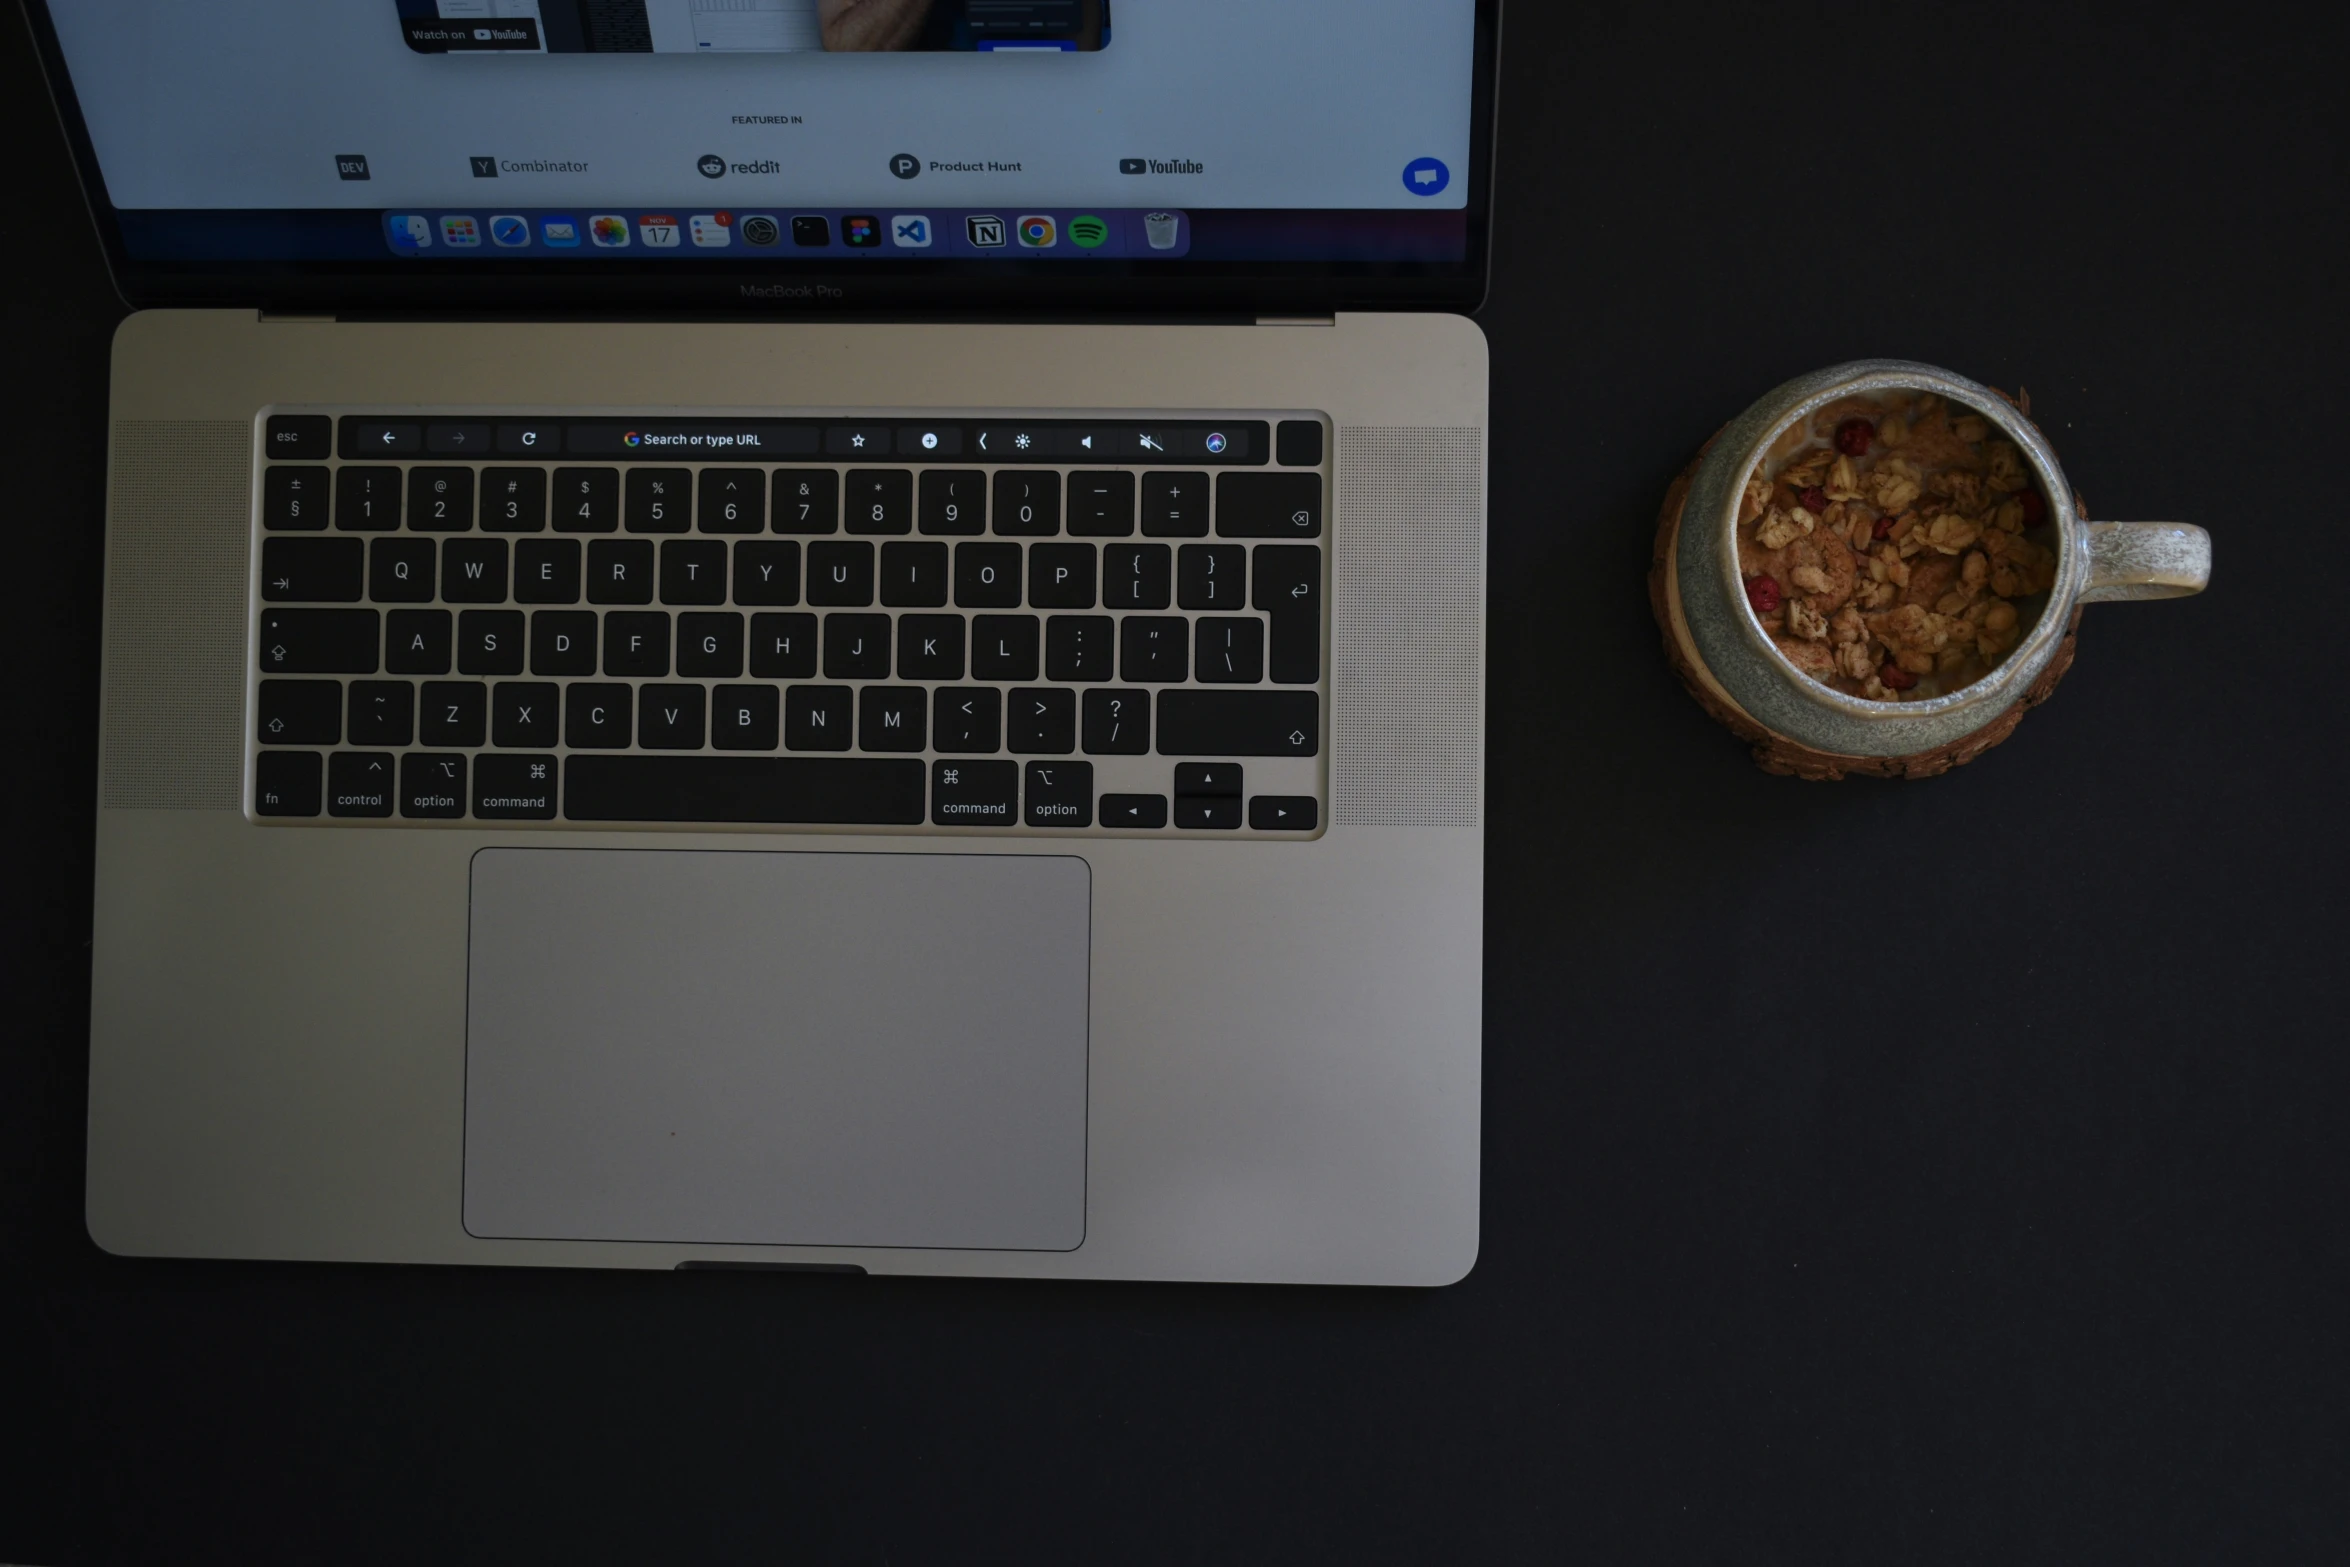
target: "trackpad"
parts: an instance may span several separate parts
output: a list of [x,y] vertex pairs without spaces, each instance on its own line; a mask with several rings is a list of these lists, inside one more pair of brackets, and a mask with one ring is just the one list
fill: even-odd
[[1044,856],[485,849],[472,860],[464,1195],[465,1229],[477,1237],[998,1249],[1073,1250],[1084,1238],[1090,869],[1081,858]]

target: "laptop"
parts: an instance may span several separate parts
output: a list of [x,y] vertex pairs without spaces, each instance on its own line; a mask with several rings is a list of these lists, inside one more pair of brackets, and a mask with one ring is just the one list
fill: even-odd
[[1481,334],[1498,0],[232,0],[168,8],[35,0],[29,11],[117,284],[132,305],[112,353],[86,1215],[95,1242],[126,1256],[1441,1285],[1473,1266],[1479,1221],[1487,354]]

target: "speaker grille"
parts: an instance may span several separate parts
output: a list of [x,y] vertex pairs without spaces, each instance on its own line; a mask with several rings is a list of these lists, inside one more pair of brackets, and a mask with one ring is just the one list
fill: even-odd
[[240,809],[244,667],[253,434],[250,424],[232,421],[120,421],[114,427],[111,457],[106,605],[102,801],[107,808]]
[[1476,825],[1481,821],[1484,585],[1483,470],[1482,432],[1474,428],[1344,428],[1340,430],[1333,642],[1334,821],[1354,825]]

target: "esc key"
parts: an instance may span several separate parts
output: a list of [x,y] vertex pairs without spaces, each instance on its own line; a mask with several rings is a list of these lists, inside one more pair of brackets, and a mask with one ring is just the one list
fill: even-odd
[[266,421],[264,435],[264,455],[271,459],[323,459],[331,454],[331,419],[324,415],[271,415]]

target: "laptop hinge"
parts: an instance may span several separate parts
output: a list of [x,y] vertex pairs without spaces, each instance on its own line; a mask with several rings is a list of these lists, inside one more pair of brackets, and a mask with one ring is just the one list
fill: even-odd
[[1257,316],[1254,323],[1259,326],[1306,327],[1329,327],[1335,324],[1335,315],[1303,315],[1299,316]]
[[337,318],[331,314],[299,314],[262,311],[257,313],[259,321],[266,323],[298,323],[333,324]]

